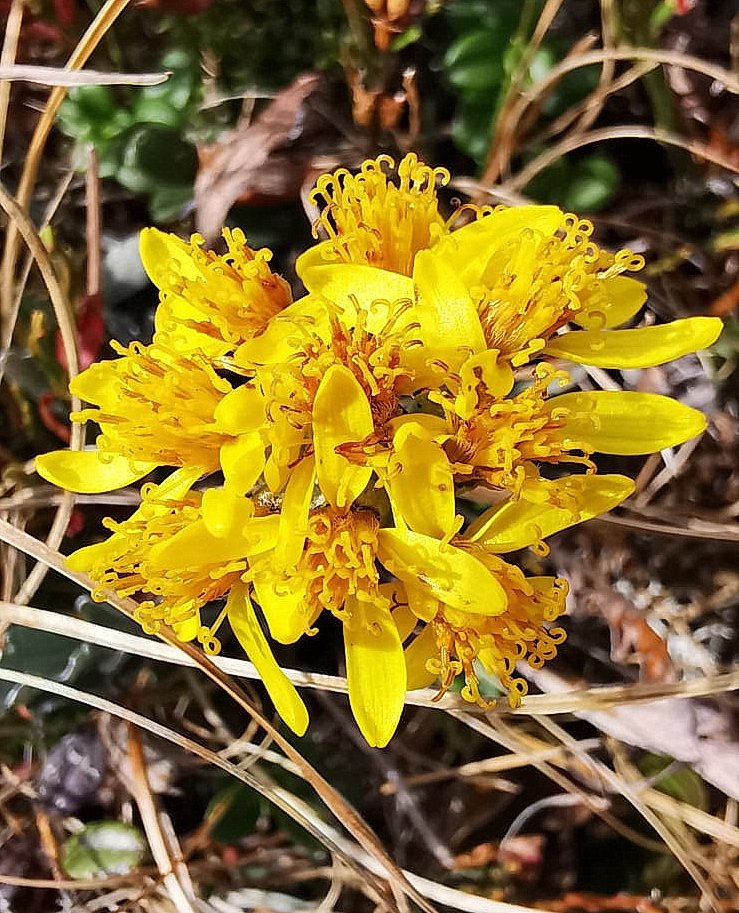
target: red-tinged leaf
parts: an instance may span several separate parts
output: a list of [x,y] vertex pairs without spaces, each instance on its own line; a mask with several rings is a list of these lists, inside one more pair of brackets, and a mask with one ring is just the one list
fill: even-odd
[[38,401],[38,412],[41,420],[45,427],[67,445],[70,440],[70,432],[69,427],[57,418],[52,411],[53,404],[56,400],[56,394],[50,392],[42,395]]
[[136,6],[157,10],[166,13],[172,13],[191,16],[194,16],[206,11],[212,6],[214,0],[138,0]]
[[71,26],[75,20],[77,7],[75,0],[52,0],[56,18],[60,25],[65,26]]
[[[93,295],[83,296],[79,302],[75,319],[78,339],[79,351],[80,370],[84,370],[94,362],[98,360],[106,333],[103,315],[103,307],[102,296],[98,293]],[[67,368],[67,361],[61,335],[57,332],[56,345],[57,359],[62,366]]]

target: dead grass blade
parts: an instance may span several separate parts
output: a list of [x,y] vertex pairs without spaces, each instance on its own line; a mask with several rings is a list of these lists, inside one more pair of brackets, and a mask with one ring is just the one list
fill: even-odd
[[146,731],[177,746],[186,752],[199,758],[203,761],[219,768],[263,796],[291,817],[319,842],[332,852],[338,854],[348,865],[357,871],[357,865],[352,854],[346,850],[351,842],[322,821],[308,805],[300,802],[285,789],[271,785],[263,778],[234,764],[192,739],[141,714],[92,693],[80,690],[56,681],[17,671],[0,668],[0,679],[27,687],[52,693],[123,720],[141,730]]
[[724,524],[714,523],[698,519],[691,519],[691,526],[680,526],[667,522],[655,522],[648,520],[641,515],[636,516],[608,514],[597,518],[595,522],[608,524],[657,533],[662,535],[677,536],[687,538],[717,540],[728,542],[739,542],[739,532],[736,528],[736,524]]
[[[617,706],[647,703],[669,697],[686,699],[726,693],[739,688],[739,669],[731,672],[678,682],[597,687],[560,693],[528,695],[522,706],[513,710],[504,704],[486,713],[497,716],[556,715],[610,709]],[[38,608],[0,601],[0,616],[4,622],[56,634],[138,656],[195,668],[201,667],[196,659],[173,646],[166,645],[148,637],[127,634],[105,626]],[[464,711],[472,715],[480,715],[486,712],[449,693],[437,701],[435,689],[424,689],[407,693],[406,704],[433,709]],[[347,693],[346,679],[342,677],[284,669],[285,674],[295,685],[343,694]],[[260,679],[256,669],[249,661],[218,656],[211,659],[224,674],[247,679]],[[18,533],[14,527],[0,520],[0,538],[3,538],[8,527]],[[67,576],[84,586],[72,573],[68,571]]]
[[[488,152],[484,173],[481,183],[485,185],[492,184],[501,173],[501,163],[504,157],[500,149],[508,144],[510,131],[503,125],[516,122],[511,120],[511,113],[522,90],[523,81],[534,57],[564,0],[547,0],[540,14],[527,45],[511,78],[499,108],[496,126]],[[522,11],[522,17],[526,14]]]
[[131,780],[130,784],[152,855],[157,866],[169,898],[179,913],[196,913],[196,895],[180,847],[168,817],[158,808],[149,782],[143,748],[136,726],[129,722],[127,727],[128,737],[128,755],[131,771]]
[[[480,181],[483,186],[491,186],[506,170],[515,151],[515,137],[521,125],[530,123],[530,112],[538,108],[562,78],[574,70],[594,64],[603,65],[599,86],[583,103],[561,117],[552,131],[563,129],[577,117],[581,117],[570,135],[557,146],[547,164],[574,148],[578,148],[577,139],[583,137],[587,128],[592,124],[606,97],[658,66],[662,65],[678,67],[706,75],[731,93],[739,93],[739,78],[730,70],[698,57],[674,51],[636,47],[609,46],[596,50],[590,50],[584,47],[571,53],[540,80],[525,90],[509,96],[501,110],[484,174]],[[606,78],[612,71],[611,65],[620,60],[641,61],[644,65],[614,80]],[[502,185],[513,191],[526,186],[531,177],[521,181],[519,174],[506,182]],[[688,150],[697,155],[707,151],[702,157],[713,162],[708,147],[690,142]],[[727,160],[721,159],[716,164],[736,170]],[[670,143],[669,139],[660,138],[662,142]],[[570,149],[567,143],[576,143]],[[679,146],[682,142],[672,142]]]
[[[12,66],[14,62],[20,34],[24,5],[23,0],[13,0],[6,20],[2,51],[0,55],[0,73],[6,68]],[[10,98],[10,83],[3,80],[0,84],[0,161],[2,161],[5,135]],[[4,79],[0,75],[0,80]]]
[[[19,209],[25,213],[28,206],[44,148],[59,108],[67,93],[66,87],[58,86],[53,89],[40,117],[29,146],[17,192],[16,198]],[[113,23],[126,7],[131,0],[107,0],[79,42],[66,65],[67,70],[78,70],[85,64]],[[13,299],[16,258],[18,253],[19,230],[14,221],[8,226],[0,269],[0,321],[4,321],[9,313]]]
[[[70,379],[79,372],[78,340],[70,302],[63,291],[48,253],[34,226],[23,210],[0,184],[0,206],[9,218],[8,235],[12,229],[16,229],[26,244],[38,268],[47,289],[57,321],[66,356]],[[62,540],[74,508],[75,495],[66,491],[58,507],[47,538],[48,548],[57,549]],[[36,565],[23,583],[16,597],[17,601],[22,602],[30,600],[42,581],[46,571],[44,563]],[[71,432],[70,447],[74,450],[82,449],[84,441],[84,426],[74,425]],[[79,409],[81,405],[76,397],[72,397],[72,409]]]
[[[581,133],[591,128],[601,112],[607,98],[614,90],[615,60],[606,58],[602,64],[597,87],[585,100],[579,112],[575,111],[573,116],[577,119],[574,128],[575,132]],[[614,0],[601,0],[600,5],[601,33],[604,51],[609,51],[615,48],[616,43],[617,21]]]
[[523,169],[505,182],[505,186],[514,191],[522,190],[542,171],[564,155],[588,145],[618,139],[646,139],[683,149],[692,155],[721,167],[731,172],[739,172],[739,167],[730,159],[720,154],[707,144],[683,138],[663,129],[636,125],[620,125],[612,127],[596,129],[574,137],[567,136],[553,146],[538,155]]
[[68,88],[79,86],[114,85],[153,86],[165,82],[171,74],[169,72],[136,74],[116,73],[109,73],[92,70],[74,71],[52,67],[15,64],[6,64],[4,60],[0,68],[0,81],[26,81],[48,86],[63,86]]
[[[605,786],[612,794],[622,795],[642,816],[656,832],[696,883],[713,910],[719,913],[721,906],[710,886],[684,846],[672,831],[644,802],[633,788],[604,764],[583,751],[577,741],[549,718],[532,717],[562,745],[567,747],[601,788]],[[609,812],[604,809],[601,802],[548,763],[530,753],[515,731],[501,719],[484,721],[465,713],[451,712],[454,716],[479,733],[512,751],[517,751],[530,756],[532,765],[568,793],[579,797],[585,806],[612,826],[615,830],[641,842],[644,838],[627,828]]]
[[686,846],[684,841],[644,802],[635,788],[606,765],[581,752],[576,740],[554,721],[545,717],[533,717],[539,724],[562,744],[570,748],[581,761],[588,763],[610,790],[627,800],[661,838],[693,880],[712,909],[718,913],[722,910],[720,901],[695,862],[696,850],[695,846]]

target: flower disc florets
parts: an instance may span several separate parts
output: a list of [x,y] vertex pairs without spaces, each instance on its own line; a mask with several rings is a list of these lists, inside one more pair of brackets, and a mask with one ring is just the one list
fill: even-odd
[[445,168],[431,168],[419,162],[413,153],[401,160],[397,170],[397,185],[388,179],[388,171],[396,165],[389,155],[364,162],[358,174],[354,175],[344,169],[320,178],[311,196],[311,201],[320,204],[321,199],[325,204],[313,232],[319,227],[328,235],[329,240],[318,246],[322,259],[348,263],[364,263],[407,275],[412,275],[413,258],[416,252],[430,247],[446,230],[446,225],[439,213],[436,191],[437,182],[447,183],[451,177]]
[[295,571],[297,577],[303,577],[306,596],[316,616],[325,608],[340,617],[345,608],[346,596],[354,596],[364,602],[373,601],[379,597],[379,577],[376,564],[378,519],[372,510],[337,511],[334,507],[313,510],[309,518],[305,546]]

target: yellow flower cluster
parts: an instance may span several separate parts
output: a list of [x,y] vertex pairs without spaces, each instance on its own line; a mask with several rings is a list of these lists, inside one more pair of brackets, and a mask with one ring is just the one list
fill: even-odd
[[[138,597],[138,619],[148,633],[169,625],[182,640],[198,640],[210,654],[220,650],[218,631],[226,621],[257,668],[285,722],[301,735],[309,722],[303,702],[274,659],[267,638],[287,644],[312,633],[324,610],[343,622],[349,698],[358,724],[370,745],[385,746],[397,726],[407,690],[438,683],[443,692],[461,675],[463,698],[485,705],[477,682],[480,668],[497,677],[515,706],[527,688],[515,664],[539,665],[554,656],[564,631],[549,625],[563,614],[567,587],[562,579],[527,576],[500,554],[527,547],[544,550],[544,537],[620,504],[634,488],[628,477],[596,474],[592,453],[643,454],[682,443],[705,429],[703,415],[667,397],[643,393],[599,391],[555,393],[570,380],[560,366],[563,360],[611,369],[653,366],[711,344],[722,328],[718,319],[694,318],[638,329],[613,329],[635,317],[645,299],[644,285],[626,274],[642,267],[641,258],[626,250],[611,255],[592,242],[592,225],[551,206],[461,208],[448,222],[440,215],[436,187],[449,176],[408,154],[397,166],[387,155],[365,162],[356,176],[342,170],[322,178],[313,194],[323,207],[318,226],[326,238],[301,255],[296,268],[309,293],[293,303],[287,284],[269,269],[269,251],[251,251],[240,231],[226,232],[227,254],[220,256],[150,228],[141,234],[141,259],[162,294],[151,345],[114,346],[118,358],[94,365],[72,382],[71,391],[94,406],[72,417],[100,425],[95,450],[47,453],[36,460],[42,477],[77,492],[101,492],[129,484],[161,466],[173,469],[162,483],[142,486],[140,506],[128,520],[108,523],[110,538],[72,554],[69,564],[92,575],[101,599],[108,590]],[[493,491],[495,505],[465,527],[454,497],[475,485]],[[206,625],[201,610],[212,602],[219,616]]]

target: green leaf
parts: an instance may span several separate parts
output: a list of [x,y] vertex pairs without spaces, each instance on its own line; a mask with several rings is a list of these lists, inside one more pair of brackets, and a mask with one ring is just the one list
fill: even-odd
[[618,185],[619,175],[618,169],[611,159],[601,155],[593,155],[579,162],[575,167],[563,197],[563,206],[576,212],[597,212],[610,202]]
[[458,33],[465,33],[475,29],[484,28],[502,33],[507,36],[515,31],[519,19],[521,0],[497,0],[493,3],[488,0],[455,0],[455,2],[445,4],[443,10],[444,17],[449,23],[451,28]]
[[489,146],[495,97],[488,98],[488,103],[484,107],[463,104],[452,129],[452,136],[456,146],[480,164],[484,162]]
[[216,792],[205,813],[205,821],[215,816],[216,820],[210,832],[215,840],[228,844],[236,843],[253,833],[258,819],[264,811],[264,804],[260,796],[253,790],[242,784],[232,784]]
[[[672,758],[649,753],[641,758],[638,765],[640,772],[646,777],[654,780],[654,784],[656,789],[680,801],[699,809],[706,810],[708,806],[708,800],[705,784],[701,777],[691,768],[680,764],[675,766]],[[663,770],[665,776],[659,776]]]
[[193,198],[193,186],[192,182],[177,186],[165,186],[156,188],[149,196],[149,209],[154,222],[169,222],[178,218],[187,204]]
[[449,47],[444,57],[443,66],[447,79],[452,86],[466,95],[473,93],[481,96],[499,86],[504,74],[503,59],[507,44],[506,37],[487,30],[478,30],[466,34]]
[[150,193],[164,185],[168,187],[187,185],[192,186],[197,169],[197,155],[194,145],[182,139],[178,129],[153,124],[139,124],[130,131],[123,140],[124,147],[120,169],[115,176],[119,183],[133,192]]
[[[16,626],[12,626],[7,633],[4,649],[0,663],[3,667],[60,681],[73,681],[90,663],[92,649],[89,644],[82,643],[73,647],[68,639],[57,635]],[[2,683],[0,687],[0,713],[12,706],[17,699],[20,689],[14,685]]]
[[86,825],[83,829],[69,838],[65,843],[62,850],[62,861],[64,869],[70,877],[79,879],[102,878],[128,873],[140,863],[146,850],[146,843],[138,828],[122,823],[111,821],[104,821]]
[[391,51],[396,53],[405,48],[419,41],[422,36],[422,29],[420,24],[415,24],[397,36],[391,43]]

